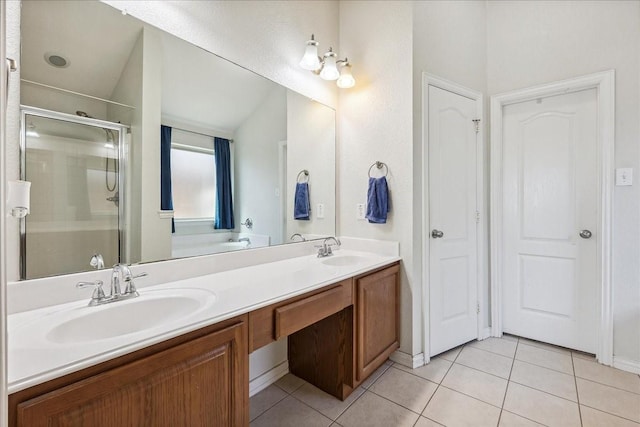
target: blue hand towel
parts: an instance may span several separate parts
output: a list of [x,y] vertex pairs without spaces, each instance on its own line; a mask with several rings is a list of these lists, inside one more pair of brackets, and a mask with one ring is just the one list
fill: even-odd
[[377,178],[369,177],[369,183],[367,197],[367,208],[366,217],[370,223],[386,223],[387,218],[387,214],[390,210],[389,197],[389,193],[386,178],[384,177]]
[[294,220],[310,220],[310,213],[311,209],[310,205],[309,188],[308,183],[297,183],[296,186],[294,198]]

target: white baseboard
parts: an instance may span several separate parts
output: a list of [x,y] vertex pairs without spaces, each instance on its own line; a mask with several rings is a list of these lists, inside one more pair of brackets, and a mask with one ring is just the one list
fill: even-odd
[[478,339],[479,340],[483,340],[488,338],[491,337],[491,327],[487,327],[480,331],[480,335]]
[[274,383],[289,372],[288,361],[285,361],[271,369],[263,374],[250,381],[249,386],[249,395],[250,397],[256,394],[269,386]]
[[390,359],[395,362],[401,365],[414,369],[423,366],[425,363],[424,354],[420,353],[414,356],[400,351],[396,351],[390,355]]
[[635,361],[621,358],[614,356],[613,359],[613,367],[626,371],[631,372],[636,374],[640,374],[640,361]]

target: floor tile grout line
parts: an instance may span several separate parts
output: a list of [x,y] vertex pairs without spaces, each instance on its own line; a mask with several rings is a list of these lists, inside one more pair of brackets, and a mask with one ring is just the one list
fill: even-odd
[[[453,362],[450,362],[450,364],[447,370],[440,380],[437,384],[437,386],[433,393],[430,397],[420,413],[420,415],[422,415],[437,392],[441,385],[444,380],[455,363],[455,362],[464,349],[468,343],[464,343],[461,347]],[[445,360],[447,359],[443,359],[441,360]]]
[[[551,368],[547,366],[545,366],[529,361],[521,359],[520,359],[516,357],[514,360],[517,360],[523,362],[529,363],[529,364],[544,368],[557,372],[563,373],[567,375],[573,375],[571,374],[570,374],[565,371],[561,371],[557,369]],[[572,357],[570,356],[569,356],[570,358]]]
[[433,422],[439,425],[440,426],[446,427],[445,425],[430,418],[423,415],[420,415],[420,416]]
[[[272,408],[285,399],[289,396],[291,395],[286,392],[283,389],[285,395],[270,406],[255,417],[253,420],[255,420],[263,414]],[[249,400],[254,397],[252,395],[249,399]],[[260,393],[260,392],[259,392],[254,395],[254,396]],[[262,390],[261,391],[267,390],[266,389],[266,388]],[[276,386],[278,389],[282,390],[278,387]],[[275,385],[275,383],[271,384]],[[250,401],[249,404],[250,406]],[[251,419],[250,422],[252,421]]]
[[[493,351],[483,348],[479,347],[476,345],[471,344],[470,347],[476,349],[480,350],[505,357],[509,358],[513,358],[515,357],[515,353],[514,351],[514,356],[508,356],[504,354]],[[486,340],[481,340],[483,341],[476,341],[473,343],[480,343]],[[494,337],[489,337],[492,338]]]
[[604,383],[587,378],[586,378],[579,376],[574,376],[578,379],[580,379],[584,381],[588,381],[592,383],[599,384],[599,385],[615,389],[619,391],[626,392],[640,397],[640,393],[638,393],[624,389]]
[[527,364],[532,366],[550,371],[554,373],[556,373],[564,375],[571,377],[575,377],[575,375],[560,371],[540,365],[527,361],[519,359],[513,359],[516,361]]
[[344,410],[341,411],[335,419],[334,422],[337,422],[337,419],[341,417],[344,413],[356,403],[368,390],[367,390],[363,388],[363,392],[357,397],[351,403],[346,406]]
[[[566,397],[555,394],[548,391],[542,390],[533,386],[517,381],[513,380],[512,380],[508,381],[511,383],[517,384],[524,387],[544,393],[551,396],[555,397],[574,403],[578,403],[578,401],[577,400],[573,400],[566,398]],[[576,396],[577,394],[577,389],[576,391]]]
[[600,412],[628,421],[638,424],[640,424],[640,421],[636,421],[634,420],[620,415],[605,411],[606,410],[601,409],[582,403],[581,406],[584,406],[597,411]]
[[[640,374],[637,374],[619,369],[612,366],[602,365],[596,360],[589,360],[576,356],[572,352],[572,360],[578,359],[585,362],[594,364],[598,366],[598,367],[602,367],[610,369],[616,371],[618,371],[624,374],[629,374],[635,377],[637,376],[640,380]],[[621,390],[628,391],[635,394],[640,394],[640,390],[637,392],[610,385],[608,384],[578,375],[575,372],[575,365],[574,368],[574,376],[594,382],[597,382],[601,384],[611,386],[609,387],[617,388]]]
[[[421,378],[436,384],[440,384],[441,380],[438,382],[429,379],[419,375],[413,373],[414,368],[409,368],[403,365],[399,365],[404,367],[406,369],[398,368],[394,368],[410,374],[419,378]],[[449,363],[451,363],[451,365],[447,370],[447,374],[449,369],[450,369],[454,362],[449,361],[444,359],[441,359]],[[429,364],[426,364],[422,366],[426,366]],[[444,379],[444,375],[443,378],[441,379]],[[445,375],[446,377],[446,372]]]
[[520,339],[519,337],[516,343],[516,347],[514,353],[514,357],[512,360],[509,376],[507,380],[507,383],[504,394],[501,407],[500,408],[500,413],[498,419],[498,423],[497,425],[499,426],[502,415],[504,409],[504,405],[506,401],[506,397],[508,392],[510,381],[511,383],[511,377],[515,363],[515,359],[518,349],[520,343]]
[[509,410],[503,409],[500,413],[505,412],[516,416],[527,420],[537,424],[539,424],[546,427],[550,427],[548,425],[543,423],[539,421],[536,421],[530,418],[516,413]]
[[[368,380],[371,376],[366,379],[360,383],[360,385],[363,389],[368,390],[391,368],[394,367],[396,363],[392,362],[391,364],[387,365],[386,364],[386,369],[379,374],[372,382],[369,386],[366,387],[361,384]],[[385,366],[384,363],[381,367]],[[377,370],[373,372],[377,372]]]
[[367,388],[361,386],[363,390],[363,392],[348,405],[347,406],[344,410],[340,412],[336,418],[335,417],[334,423],[337,423],[337,420],[352,406],[363,396],[364,396],[371,386],[376,382],[393,366],[395,362],[391,362],[393,363],[386,365],[384,364],[380,366],[386,366],[386,369],[375,379],[371,385]]
[[[475,367],[469,366],[459,362],[456,362],[455,364],[480,372],[484,373],[491,376],[504,380],[508,380],[509,379],[483,370]],[[513,361],[512,359],[512,363],[513,365]]]
[[441,386],[446,389],[465,396],[475,400],[493,407],[497,409],[501,409],[501,407],[491,403],[485,401],[473,396],[463,392],[454,389],[448,386],[444,385]]
[[[305,381],[302,379],[289,372],[289,373],[282,377],[277,381],[272,384],[275,385],[283,391],[288,394],[291,395],[296,391],[303,386],[306,381]],[[280,379],[284,378],[286,375],[290,375],[294,377],[303,381],[302,383],[293,390],[290,392],[286,390],[281,386],[280,386],[276,383],[281,380]]]
[[417,425],[421,418],[424,418],[440,426],[447,427],[442,424],[436,421],[421,414],[420,414],[418,418],[414,424],[413,423],[413,427],[414,427]]
[[[373,394],[391,403],[409,411],[414,414],[421,416],[421,413],[419,413],[405,406],[386,397],[371,390],[368,390],[368,392]],[[434,393],[435,395],[435,390]]]
[[584,424],[582,418],[579,393],[576,376],[575,369],[573,354],[571,354],[571,360],[573,373],[573,377],[576,391],[576,395],[578,410],[580,422],[580,425],[583,426]]
[[[514,351],[514,356],[506,356],[502,354],[496,353],[491,351],[476,347],[471,345],[470,348],[476,350],[494,355],[496,355],[504,358],[511,359],[513,360],[515,357],[515,353]],[[517,345],[516,348],[517,350]]]
[[572,403],[577,404],[578,402],[568,399],[564,397],[555,395],[546,391],[538,389],[529,385],[524,384],[514,381],[510,381],[510,383],[518,384],[520,386],[528,388],[528,389],[536,391],[544,394],[550,396],[564,400],[564,401]]
[[314,408],[308,404],[292,394],[289,396],[291,397],[304,405],[308,407],[325,418],[329,419],[331,422],[330,426],[332,424],[339,418],[338,416],[335,420],[329,417],[321,412],[315,408]]

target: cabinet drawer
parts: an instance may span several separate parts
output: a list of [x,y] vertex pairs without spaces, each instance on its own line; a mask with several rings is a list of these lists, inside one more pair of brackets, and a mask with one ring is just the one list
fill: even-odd
[[300,330],[343,309],[343,291],[342,287],[336,287],[306,298],[302,300],[280,307],[275,310],[275,340]]
[[329,285],[325,290],[318,290],[296,297],[253,311],[249,313],[249,353],[257,349],[308,326],[345,308],[352,304],[352,279],[348,279],[333,285]]

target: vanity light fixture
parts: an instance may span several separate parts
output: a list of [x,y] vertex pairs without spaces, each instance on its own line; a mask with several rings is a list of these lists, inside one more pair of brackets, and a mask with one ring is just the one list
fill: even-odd
[[337,86],[341,88],[352,88],[355,84],[355,80],[351,72],[351,64],[349,63],[347,58],[345,58],[345,62],[341,64],[340,71],[340,75],[337,81]]
[[311,39],[306,42],[306,46],[304,54],[300,64],[302,68],[313,72],[319,75],[322,79],[333,81],[337,80],[338,87],[343,88],[352,88],[355,84],[355,80],[351,72],[351,65],[346,58],[343,60],[338,59],[338,55],[331,48],[324,54],[322,58],[318,56],[318,43],[312,33]]

